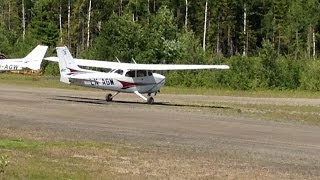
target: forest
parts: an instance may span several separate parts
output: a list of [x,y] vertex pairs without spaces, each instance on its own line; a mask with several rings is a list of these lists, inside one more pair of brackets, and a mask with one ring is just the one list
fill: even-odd
[[[20,57],[24,55],[38,44],[48,45],[50,49],[47,55],[55,55],[55,46],[67,45],[75,57],[113,61],[117,58],[124,62],[129,62],[133,59],[139,63],[188,64],[228,64],[232,69],[224,71],[181,71],[163,72],[167,77],[167,85],[174,86],[235,89],[240,90],[270,89],[285,90],[303,90],[320,91],[320,85],[320,0],[186,0],[0,0],[0,52],[10,57]],[[59,71],[56,63],[43,62],[43,75],[58,75]]]

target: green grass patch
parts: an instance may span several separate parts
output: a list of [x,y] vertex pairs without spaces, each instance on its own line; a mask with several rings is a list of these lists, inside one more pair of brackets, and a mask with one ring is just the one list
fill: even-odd
[[299,98],[319,98],[320,96],[320,92],[316,91],[293,90],[270,90],[264,89],[252,90],[240,91],[242,90],[222,89],[214,89],[206,88],[198,87],[200,88],[186,87],[176,87],[164,86],[161,90],[162,93],[171,94],[187,94],[206,95],[227,96],[251,97],[278,97]]
[[276,121],[283,122],[297,123],[313,125],[320,125],[320,106],[298,105],[290,105],[268,104],[247,104],[237,103],[221,102],[220,105],[223,106],[232,108],[230,111],[225,111],[221,112],[225,114],[230,113],[235,116],[237,113],[241,113],[241,116],[246,117],[250,117],[256,119]]
[[114,176],[110,172],[110,167],[104,166],[105,162],[110,158],[109,156],[115,157],[119,153],[124,153],[128,152],[128,147],[122,144],[118,144],[99,142],[79,141],[61,140],[57,141],[53,140],[53,141],[46,140],[46,141],[23,139],[2,138],[0,141],[0,155],[5,155],[10,162],[7,167],[4,168],[4,172],[0,176],[5,179],[91,179],[102,174],[110,177]]
[[38,141],[31,140],[15,139],[0,139],[0,148],[3,149],[17,150],[18,149],[37,149],[43,146],[43,143],[41,143]]
[[20,74],[4,73],[0,73],[0,83],[5,84],[23,85],[28,86],[35,87],[54,88],[69,89],[80,90],[91,89],[92,91],[92,88],[90,88],[79,86],[66,84],[59,81],[60,77],[52,76],[48,76],[28,75]]

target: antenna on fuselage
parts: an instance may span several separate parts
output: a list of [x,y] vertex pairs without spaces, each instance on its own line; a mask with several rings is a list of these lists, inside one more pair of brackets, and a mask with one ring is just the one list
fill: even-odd
[[116,60],[120,63],[121,63],[119,59],[115,56]]
[[134,58],[132,58],[132,61],[136,64],[137,64]]

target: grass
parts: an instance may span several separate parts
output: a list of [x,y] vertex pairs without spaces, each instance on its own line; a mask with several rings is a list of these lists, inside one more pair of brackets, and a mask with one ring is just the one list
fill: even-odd
[[[110,150],[110,152],[117,152],[122,147],[121,145],[113,146],[112,144],[97,142],[93,142],[61,141],[46,141],[27,139],[1,138],[0,143],[0,154],[6,154],[10,160],[9,166],[5,168],[4,174],[2,176],[6,179],[80,179],[88,179],[96,169],[103,168],[98,164],[93,164],[89,157],[95,157],[94,154],[103,150]],[[108,173],[108,168],[104,169],[104,171],[109,177],[113,175]]]
[[78,90],[82,90],[89,89],[89,88],[62,83],[59,81],[59,77],[51,76],[47,76],[29,75],[17,74],[5,73],[1,73],[0,76],[0,83],[5,84],[11,84],[29,86],[35,87],[54,88],[71,89]]
[[[288,175],[272,171],[268,169],[259,167],[254,158],[235,150],[221,150],[210,153],[201,153],[201,151],[195,154],[193,149],[176,147],[174,150],[167,147],[156,147],[144,145],[145,146],[122,143],[62,140],[48,139],[42,140],[11,137],[1,137],[0,142],[0,155],[6,155],[10,162],[0,175],[0,179],[116,179],[169,179],[193,179],[197,178],[218,179],[224,179],[227,177],[233,179],[250,179],[269,178],[274,179],[288,176]],[[300,175],[289,175],[295,177]]]
[[319,98],[320,96],[320,92],[313,91],[297,90],[268,90],[264,89],[252,90],[242,91],[242,90],[220,89],[213,89],[198,87],[200,88],[186,87],[175,87],[165,86],[162,90],[163,93],[172,94],[188,94],[207,95],[226,96],[230,96],[251,97],[273,97],[278,98],[276,97],[299,98]]
[[297,123],[313,125],[320,125],[320,106],[294,105],[279,105],[259,104],[241,104],[243,105],[239,105],[236,107],[240,107],[240,112],[243,115],[254,117],[258,119],[267,120],[279,121],[284,122]]

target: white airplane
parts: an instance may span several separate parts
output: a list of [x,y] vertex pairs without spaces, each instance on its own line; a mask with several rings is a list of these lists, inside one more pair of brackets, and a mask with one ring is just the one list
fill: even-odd
[[40,68],[41,63],[46,53],[48,46],[39,45],[31,51],[26,57],[17,59],[0,59],[0,71],[8,71],[21,70],[28,69],[35,70],[39,70]]
[[[175,70],[198,69],[229,69],[229,66],[225,65],[178,65],[156,64],[141,64],[123,63],[107,62],[92,60],[79,60],[75,61],[69,51],[66,47],[56,47],[59,62],[60,76],[60,81],[65,83],[109,90],[117,92],[114,95],[110,94],[106,94],[106,101],[112,101],[114,97],[121,92],[130,93],[134,93],[137,95],[149,104],[154,104],[154,99],[151,95],[153,92],[155,96],[159,92],[161,87],[165,84],[165,76],[152,72],[155,70]],[[78,65],[105,68],[110,68],[111,72],[102,72],[84,69],[80,68]],[[48,60],[57,61],[54,57],[44,59]],[[147,98],[141,94],[148,94]]]

